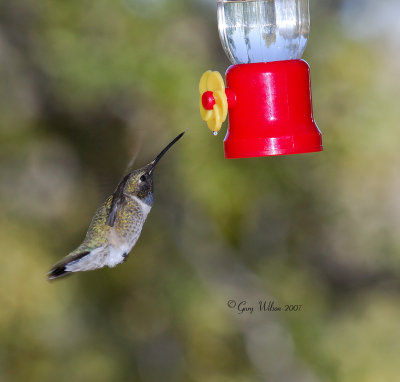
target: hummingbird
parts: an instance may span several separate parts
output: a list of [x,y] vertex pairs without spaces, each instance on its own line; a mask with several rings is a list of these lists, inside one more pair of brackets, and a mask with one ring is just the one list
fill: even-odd
[[48,279],[53,280],[73,273],[98,269],[107,266],[111,268],[125,261],[139,238],[144,223],[153,205],[153,176],[156,165],[168,150],[186,133],[182,132],[161,151],[152,162],[139,169],[131,171],[122,178],[114,192],[98,209],[93,217],[85,238],[81,245],[55,265],[51,269],[48,273]]

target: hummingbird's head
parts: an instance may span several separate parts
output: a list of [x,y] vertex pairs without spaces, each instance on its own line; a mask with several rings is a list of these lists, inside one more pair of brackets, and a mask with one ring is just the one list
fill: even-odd
[[154,160],[147,165],[139,169],[132,171],[128,176],[124,192],[131,194],[137,197],[147,204],[151,206],[153,205],[153,178],[154,170],[156,166],[159,161],[164,155],[184,134],[184,132],[182,132],[161,151]]

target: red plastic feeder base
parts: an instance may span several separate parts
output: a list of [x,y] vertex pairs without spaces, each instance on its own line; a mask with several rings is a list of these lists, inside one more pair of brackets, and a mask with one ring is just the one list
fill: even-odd
[[224,141],[225,153],[225,158],[242,158],[296,154],[323,151],[321,134],[313,118],[310,82],[309,64],[302,60],[291,60],[266,63],[243,64],[231,66],[226,73],[227,91],[229,103],[229,128]]

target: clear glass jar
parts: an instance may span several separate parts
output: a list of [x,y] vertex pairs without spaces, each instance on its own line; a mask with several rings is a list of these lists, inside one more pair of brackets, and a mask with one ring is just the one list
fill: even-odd
[[240,64],[300,59],[306,47],[308,41],[310,25],[309,0],[217,0],[218,20],[218,26],[221,42],[228,57],[233,64]]

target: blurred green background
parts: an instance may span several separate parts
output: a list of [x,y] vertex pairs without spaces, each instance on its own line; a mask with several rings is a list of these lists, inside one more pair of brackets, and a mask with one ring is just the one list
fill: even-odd
[[[199,119],[197,86],[201,74],[208,69],[224,71],[229,64],[218,41],[215,1],[175,0],[68,0],[0,0],[0,381],[133,381],[236,382],[255,381],[288,382],[370,382],[399,379],[400,328],[399,279],[400,247],[400,178],[399,167],[400,31],[396,16],[400,11],[399,1],[311,1],[312,31],[305,57],[311,65],[315,117],[323,133],[325,153],[232,161],[223,159],[222,134],[214,138]],[[189,127],[193,128],[161,163],[155,177],[155,205],[128,262],[116,268],[80,274],[52,283],[46,282],[46,270],[80,243],[96,208],[114,188],[133,155],[137,166],[147,163],[170,139]],[[240,314],[226,305],[231,299],[257,307],[258,300],[275,301],[275,305],[303,304],[302,312]]]

